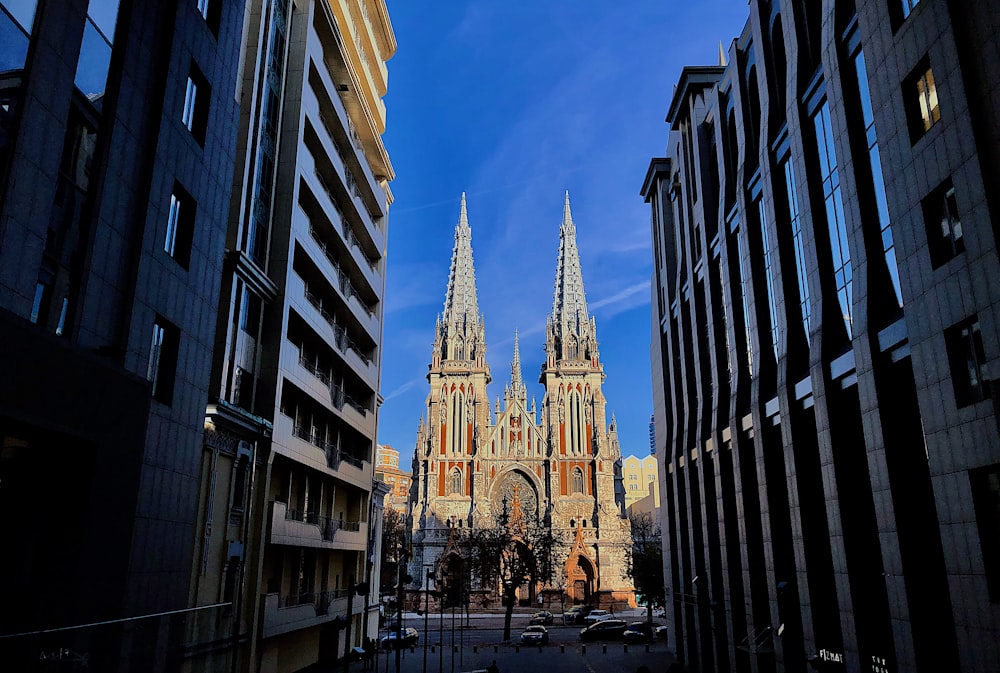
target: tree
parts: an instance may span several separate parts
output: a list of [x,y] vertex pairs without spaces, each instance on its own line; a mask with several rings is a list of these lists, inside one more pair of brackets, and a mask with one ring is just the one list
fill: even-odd
[[654,607],[662,607],[664,603],[663,555],[661,543],[661,532],[658,524],[653,516],[648,512],[631,513],[627,514],[631,527],[633,543],[626,556],[626,575],[631,579],[636,591],[637,602],[647,604],[647,619],[652,622],[652,611]]
[[512,614],[518,588],[527,582],[536,587],[550,582],[554,571],[554,561],[557,550],[565,545],[559,533],[532,517],[523,517],[517,509],[509,516],[506,509],[497,520],[467,530],[460,543],[472,575],[477,578],[481,588],[497,587],[505,607],[504,640],[510,640]]
[[397,574],[400,555],[406,548],[406,534],[405,515],[390,507],[386,507],[383,512],[382,529],[380,592],[384,594],[392,591],[398,580]]

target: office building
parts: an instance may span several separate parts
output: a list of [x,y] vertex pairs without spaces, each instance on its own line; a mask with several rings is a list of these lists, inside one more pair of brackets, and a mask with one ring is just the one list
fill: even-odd
[[188,591],[196,543],[198,484],[203,428],[239,118],[235,92],[244,4],[235,0],[178,3],[160,1],[0,1],[0,405],[0,534],[4,548],[0,570],[0,659],[8,670],[30,670],[42,659],[88,662],[91,670],[153,670],[156,661],[173,668],[186,653],[230,634],[224,606],[191,603]]
[[1000,19],[995,2],[930,0],[751,0],[749,21],[716,66],[685,67],[669,104],[667,156],[652,160],[641,192],[651,206],[654,256],[652,354],[668,607],[677,654],[695,671],[996,671],[1000,665],[1000,449],[996,381],[1000,358],[999,157],[1000,145]]
[[387,219],[393,173],[381,136],[385,128],[386,62],[395,51],[395,40],[383,0],[316,1],[254,0],[248,3],[240,87],[240,141],[236,157],[219,311],[215,319],[215,355],[204,422],[198,556],[193,591],[200,602],[233,602],[238,621],[239,669],[283,672],[340,659],[377,630],[377,592],[364,585],[372,570],[368,550],[373,547],[382,504],[372,499],[381,346]]

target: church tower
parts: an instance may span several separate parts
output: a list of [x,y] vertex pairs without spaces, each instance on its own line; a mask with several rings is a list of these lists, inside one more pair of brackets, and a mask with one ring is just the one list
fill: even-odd
[[546,358],[539,381],[544,385],[543,420],[551,453],[550,488],[553,504],[551,511],[552,527],[573,529],[576,540],[567,562],[568,590],[576,600],[591,600],[592,592],[616,593],[628,583],[622,578],[625,561],[623,543],[630,538],[627,523],[621,519],[619,507],[615,503],[615,468],[620,456],[616,427],[606,424],[606,404],[602,391],[605,374],[599,355],[595,320],[588,313],[574,225],[568,191],[565,196],[556,273],[552,314],[547,318],[545,352]]
[[426,419],[421,419],[414,461],[416,500],[412,512],[415,537],[437,539],[445,545],[448,525],[467,525],[473,494],[473,457],[489,424],[489,403],[486,386],[492,380],[486,358],[486,346],[483,316],[479,312],[466,198],[462,193],[459,220],[455,229],[454,244],[443,312],[437,318],[433,348],[427,378],[430,385]]

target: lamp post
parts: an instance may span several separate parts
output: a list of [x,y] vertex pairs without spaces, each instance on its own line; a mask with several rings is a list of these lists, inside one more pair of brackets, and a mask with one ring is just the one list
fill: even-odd
[[436,579],[435,574],[431,569],[426,572],[425,595],[424,622],[424,636],[423,659],[423,673],[427,673],[427,652],[429,636],[428,625],[429,599],[430,591],[429,582]]
[[448,575],[447,570],[442,570],[441,575],[441,581],[442,587],[438,590],[439,604],[439,640],[440,644],[439,661],[439,673],[443,673],[443,604],[445,581]]

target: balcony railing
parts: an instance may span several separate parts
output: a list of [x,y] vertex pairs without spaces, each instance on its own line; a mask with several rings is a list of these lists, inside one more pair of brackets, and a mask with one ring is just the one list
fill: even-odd
[[328,466],[332,469],[339,469],[341,462],[345,462],[359,469],[363,469],[365,460],[343,450],[333,443],[325,440],[317,430],[308,430],[305,426],[295,425],[293,429],[293,435],[324,451]]
[[343,294],[348,298],[354,297],[362,308],[370,318],[374,318],[375,312],[373,308],[369,307],[367,303],[350,279],[348,274],[343,269],[335,254],[328,248],[326,244],[317,233],[314,227],[310,226],[310,231],[313,238],[333,267],[335,272],[338,286]]
[[299,593],[281,596],[279,604],[279,608],[289,608],[309,604],[314,604],[318,597],[318,595],[314,592],[302,592],[304,593]]
[[361,349],[347,334],[346,330],[338,323],[336,317],[328,312],[323,305],[322,299],[310,292],[307,284],[305,294],[308,301],[318,310],[334,331],[335,340],[334,342],[338,349],[345,354],[347,350],[352,350],[367,365],[372,365],[372,359],[365,353]]
[[308,371],[321,382],[329,388],[333,404],[338,410],[342,410],[345,403],[353,408],[361,415],[366,416],[369,412],[368,408],[351,396],[347,394],[342,386],[333,382],[331,375],[317,365],[313,364],[309,359],[304,356],[300,349],[299,361],[300,365]]

